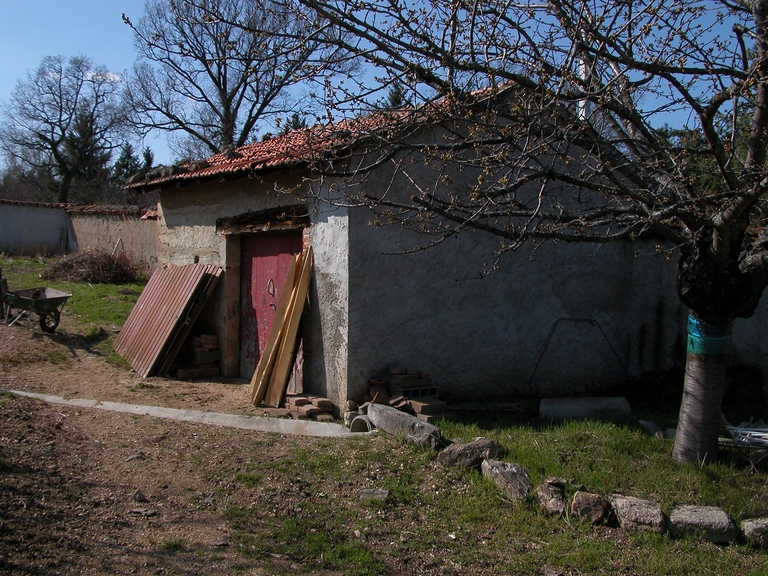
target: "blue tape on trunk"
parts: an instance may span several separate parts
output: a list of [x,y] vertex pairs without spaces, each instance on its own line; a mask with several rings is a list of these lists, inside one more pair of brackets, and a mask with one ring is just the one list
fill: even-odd
[[701,355],[723,355],[729,353],[730,349],[732,334],[732,324],[722,325],[703,322],[689,315],[688,326],[687,352]]

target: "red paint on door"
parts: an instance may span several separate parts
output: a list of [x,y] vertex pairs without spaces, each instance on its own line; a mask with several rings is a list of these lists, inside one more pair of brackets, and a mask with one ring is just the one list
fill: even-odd
[[251,378],[268,338],[293,255],[299,253],[302,248],[302,231],[287,231],[243,236],[241,243],[241,305],[240,372],[242,377]]

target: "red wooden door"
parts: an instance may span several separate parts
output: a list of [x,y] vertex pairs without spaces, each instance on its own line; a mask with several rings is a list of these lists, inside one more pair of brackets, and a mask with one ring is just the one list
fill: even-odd
[[240,372],[242,377],[251,378],[268,338],[293,255],[299,253],[302,248],[302,231],[287,231],[243,236],[241,244],[241,295]]

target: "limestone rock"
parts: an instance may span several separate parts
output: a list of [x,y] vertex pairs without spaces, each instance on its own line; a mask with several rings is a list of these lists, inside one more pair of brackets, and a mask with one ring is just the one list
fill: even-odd
[[582,491],[578,491],[574,496],[571,505],[571,512],[580,519],[589,521],[593,524],[598,524],[605,521],[608,515],[610,509],[610,505],[607,499],[599,495]]
[[566,480],[552,477],[545,480],[537,486],[536,491],[537,499],[542,509],[551,515],[563,515],[566,509],[565,496],[565,488],[567,484]]
[[437,460],[440,464],[449,467],[457,465],[469,468],[474,468],[480,466],[484,459],[495,458],[499,456],[500,450],[500,446],[498,442],[494,440],[486,438],[480,438],[468,443],[455,443],[444,450],[438,455]]
[[664,437],[664,431],[657,425],[653,422],[648,420],[639,420],[638,423],[650,436],[655,436],[656,438],[663,439]]
[[653,501],[619,495],[615,495],[612,499],[611,503],[620,526],[627,531],[650,531],[661,533],[665,531],[666,524],[660,504]]
[[768,518],[747,520],[742,523],[741,528],[744,535],[748,541],[762,548],[768,548]]
[[372,489],[366,489],[362,490],[361,495],[362,500],[369,500],[386,501],[390,494],[389,490],[383,489],[374,488]]
[[696,535],[703,533],[706,539],[717,544],[726,544],[731,542],[736,538],[737,532],[735,524],[725,511],[720,508],[711,506],[685,506],[674,509],[670,515],[668,529],[673,536]]
[[483,475],[490,478],[508,497],[514,501],[521,501],[527,499],[530,494],[532,487],[528,471],[526,468],[518,464],[502,462],[495,460],[483,460],[481,467]]
[[415,417],[395,409],[387,405],[375,404],[369,404],[367,414],[372,424],[390,434],[403,436],[407,440],[422,446],[428,446],[434,449],[439,449],[447,444],[438,427],[424,422]]
[[350,410],[343,413],[343,420],[345,427],[349,428],[352,422],[360,413],[356,410]]

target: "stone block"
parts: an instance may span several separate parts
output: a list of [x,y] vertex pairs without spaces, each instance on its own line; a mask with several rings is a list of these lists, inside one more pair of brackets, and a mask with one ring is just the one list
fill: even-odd
[[385,501],[388,499],[390,492],[385,489],[372,488],[374,489],[366,489],[362,490],[361,494],[361,498],[365,500],[370,500]]
[[367,410],[367,414],[372,424],[390,434],[395,435],[401,435],[408,441],[424,446],[428,446],[434,449],[438,449],[447,444],[439,428],[435,426],[421,421],[417,418],[386,405],[370,404]]
[[483,475],[489,478],[513,501],[522,501],[529,497],[532,487],[528,470],[524,467],[518,464],[486,459],[482,462],[481,467]]
[[664,516],[659,503],[638,498],[615,495],[611,500],[612,506],[620,526],[627,531],[650,531],[661,533],[665,531],[666,524]]
[[607,499],[599,495],[582,491],[578,491],[574,496],[571,505],[571,512],[580,519],[588,521],[594,524],[599,524],[605,521],[610,510],[610,505]]
[[742,522],[741,527],[743,533],[747,541],[763,549],[768,549],[768,518],[761,518],[759,519],[753,519]]
[[737,534],[736,525],[726,512],[720,508],[712,506],[684,506],[675,509],[670,513],[668,527],[669,531],[673,536],[698,535],[702,534],[704,538],[716,544],[728,544],[735,540]]
[[437,461],[444,466],[450,467],[455,466],[461,466],[467,468],[472,468],[479,467],[485,459],[493,459],[498,457],[500,453],[500,446],[498,442],[494,440],[485,438],[480,438],[468,443],[455,443],[445,449],[438,454]]
[[564,515],[566,510],[565,494],[566,480],[559,478],[548,478],[536,487],[536,496],[540,506],[544,511],[551,515]]
[[416,417],[420,420],[427,423],[433,424],[441,419],[442,419],[442,415],[436,414],[417,414]]

